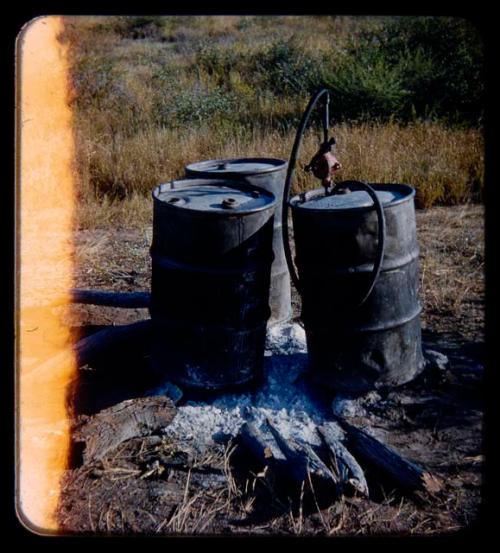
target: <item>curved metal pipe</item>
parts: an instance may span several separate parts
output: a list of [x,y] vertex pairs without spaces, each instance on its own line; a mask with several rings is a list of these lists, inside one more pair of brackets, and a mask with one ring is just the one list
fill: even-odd
[[[282,232],[285,255],[292,281],[299,292],[301,292],[299,279],[293,261],[289,242],[288,227],[288,203],[291,184],[297,158],[297,154],[301,144],[304,131],[308,122],[313,109],[320,98],[324,95],[329,93],[329,89],[323,88],[318,91],[310,100],[303,115],[298,128],[291,154],[286,177],[283,196],[282,223]],[[324,118],[323,122],[325,138],[328,130],[326,118]]]
[[114,307],[125,308],[148,308],[150,305],[150,292],[120,292],[85,289],[71,289],[71,302],[75,303]]
[[[329,90],[324,88],[317,91],[308,104],[298,127],[288,167],[283,195],[282,218],[282,230],[284,250],[287,263],[292,280],[298,292],[302,293],[299,278],[293,262],[289,240],[288,221],[289,195],[298,152],[302,142],[303,135],[311,114],[319,99],[326,94],[325,110],[323,114],[323,121],[324,143],[326,144],[328,140],[329,99]],[[364,190],[369,194],[374,204],[378,219],[378,234],[377,255],[367,291],[363,296],[357,307],[361,306],[369,297],[374,287],[380,271],[384,255],[386,234],[385,229],[385,219],[383,207],[373,188],[363,181],[344,181],[341,186],[350,185],[355,186]],[[330,193],[333,194],[339,189],[338,183]]]

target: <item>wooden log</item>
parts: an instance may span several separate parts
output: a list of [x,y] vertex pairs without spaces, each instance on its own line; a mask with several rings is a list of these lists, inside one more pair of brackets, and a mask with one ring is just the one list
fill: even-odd
[[150,304],[150,292],[119,292],[84,289],[71,289],[71,303],[89,304],[94,305],[115,307],[122,308],[148,308]]
[[354,453],[359,461],[363,461],[383,474],[399,487],[408,490],[424,490],[430,493],[436,493],[441,489],[442,485],[438,478],[415,463],[405,458],[393,448],[381,442],[364,431],[348,423],[340,417],[335,417],[346,433],[347,443],[348,448]]
[[238,435],[239,441],[265,466],[266,470],[270,469],[275,477],[289,477],[300,487],[304,484],[309,485],[311,476],[317,481],[335,486],[336,482],[332,473],[308,444],[299,444],[293,439],[285,439],[270,422],[266,421],[267,429],[260,429],[248,422],[243,425]]
[[69,294],[41,298],[37,298],[35,302],[23,304],[23,309],[29,309],[52,308],[73,303],[115,307],[122,308],[148,308],[150,305],[150,292],[123,292],[107,291],[87,289],[69,289]]
[[300,483],[308,481],[311,475],[324,481],[337,484],[337,482],[332,472],[313,450],[308,444],[299,444],[291,438],[285,439],[267,418],[266,423],[278,446],[285,456],[289,470],[293,477]]
[[170,424],[175,415],[176,410],[171,400],[166,397],[154,396],[127,400],[102,411],[92,417],[84,416],[80,417],[73,430],[73,440],[77,442],[85,442],[85,449],[83,455],[83,461],[84,465],[96,460],[100,460],[109,452],[125,441],[134,438],[148,436]]
[[337,473],[341,488],[347,485],[353,489],[359,494],[365,497],[369,497],[369,490],[365,475],[361,467],[353,456],[332,431],[330,426],[327,423],[316,429],[324,446],[330,452]]
[[270,433],[264,433],[251,423],[244,423],[239,432],[238,437],[241,443],[250,450],[253,455],[264,465],[276,465],[277,462],[286,462],[286,458],[274,439]]

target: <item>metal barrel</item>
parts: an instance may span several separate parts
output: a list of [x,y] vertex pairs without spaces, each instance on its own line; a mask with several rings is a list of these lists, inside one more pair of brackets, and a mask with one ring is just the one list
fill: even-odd
[[185,167],[185,173],[188,178],[219,178],[243,180],[248,183],[262,188],[274,194],[277,200],[276,211],[274,221],[274,232],[273,243],[274,259],[271,276],[270,298],[271,316],[268,324],[274,324],[288,320],[291,315],[291,292],[290,279],[283,246],[281,223],[282,219],[281,213],[284,185],[288,162],[280,159],[268,158],[238,158],[236,159],[223,159],[203,161],[190,164]]
[[262,371],[267,323],[270,314],[269,289],[272,260],[273,219],[276,202],[273,194],[244,182],[211,178],[177,180],[158,186],[153,192],[153,220],[151,301],[150,310],[153,327],[151,362],[154,371],[183,387],[208,390],[237,387],[258,379]]
[[399,385],[409,381],[419,373],[424,363],[421,346],[420,307],[418,292],[418,261],[419,249],[417,240],[414,204],[414,189],[404,184],[371,184],[372,188],[383,207],[383,218],[385,222],[385,242],[380,270],[371,291],[365,300],[367,290],[373,282],[374,267],[379,241],[379,221],[371,197],[363,189],[345,194],[326,195],[323,188],[292,198],[289,203],[292,213],[296,251],[295,260],[299,277],[302,300],[302,318],[306,331],[310,368],[316,380],[333,389],[350,393],[361,393],[382,387]]

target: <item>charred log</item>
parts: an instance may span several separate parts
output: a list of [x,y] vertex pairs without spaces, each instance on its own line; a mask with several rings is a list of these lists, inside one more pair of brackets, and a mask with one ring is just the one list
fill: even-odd
[[330,485],[335,492],[337,481],[332,472],[309,445],[297,442],[291,438],[285,439],[270,421],[266,421],[267,428],[259,429],[250,423],[245,423],[242,427],[238,436],[238,441],[247,448],[260,463],[266,467],[265,471],[271,471],[274,477],[291,480],[300,487],[305,484],[309,487],[312,483],[312,479],[316,482]]
[[348,486],[364,497],[369,497],[369,491],[367,482],[363,470],[353,456],[337,437],[333,435],[332,431],[327,423],[316,429],[325,448],[329,451],[335,471],[343,489]]
[[267,418],[266,423],[273,437],[286,458],[291,473],[297,481],[301,483],[307,481],[311,475],[326,482],[332,482],[336,483],[335,477],[326,465],[313,450],[310,446],[304,443],[299,444],[291,438],[285,439]]
[[76,364],[78,368],[90,363],[105,352],[110,352],[114,348],[135,346],[140,347],[149,339],[151,332],[151,320],[145,320],[126,325],[111,326],[79,340],[72,348],[67,348],[43,362],[34,368],[26,375],[25,379],[34,379],[46,374],[51,374],[60,369],[74,364],[76,357]]
[[430,493],[437,493],[441,488],[441,483],[438,478],[415,463],[405,458],[393,448],[381,442],[361,429],[347,423],[344,419],[337,417],[338,422],[346,433],[347,443],[348,448],[354,453],[359,461],[368,465],[386,477],[400,488],[407,490],[424,490]]

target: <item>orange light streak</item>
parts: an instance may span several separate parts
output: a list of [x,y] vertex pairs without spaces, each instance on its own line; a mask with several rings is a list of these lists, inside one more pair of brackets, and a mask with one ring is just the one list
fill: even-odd
[[[32,530],[44,533],[58,529],[55,514],[60,491],[60,480],[67,463],[70,442],[68,415],[66,409],[66,390],[76,371],[69,330],[62,320],[62,313],[69,303],[68,291],[73,280],[72,247],[72,220],[74,201],[74,177],[72,168],[74,153],[71,112],[68,106],[68,70],[67,51],[56,38],[63,29],[62,18],[51,16],[32,20],[18,37],[18,168],[18,245],[17,258],[19,302],[18,308],[17,443],[17,509],[21,520]],[[52,300],[61,296],[67,299],[66,306],[57,309],[46,307]],[[57,362],[44,362],[57,354]]]

